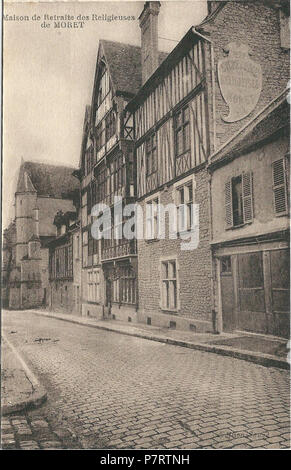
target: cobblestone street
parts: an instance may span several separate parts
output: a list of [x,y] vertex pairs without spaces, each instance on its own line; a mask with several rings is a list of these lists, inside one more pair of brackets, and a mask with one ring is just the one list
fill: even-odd
[[113,333],[38,316],[27,312],[11,312],[4,313],[3,330],[48,391],[48,401],[39,408],[16,416],[9,416],[2,419],[2,447],[12,449],[84,448],[144,449],[259,448],[288,448],[290,435],[289,396],[289,373],[284,370],[264,367],[245,361]]

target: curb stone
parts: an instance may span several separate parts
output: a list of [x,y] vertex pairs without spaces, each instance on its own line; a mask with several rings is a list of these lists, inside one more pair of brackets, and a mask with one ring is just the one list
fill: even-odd
[[45,389],[39,382],[37,378],[24,361],[17,350],[8,339],[2,331],[2,336],[4,340],[12,351],[17,360],[20,364],[21,368],[25,373],[26,376],[33,386],[34,390],[30,397],[25,400],[18,401],[14,403],[2,405],[1,408],[1,412],[2,416],[8,415],[33,408],[38,407],[46,401],[47,397],[47,393]]
[[287,360],[279,359],[275,356],[263,353],[256,352],[251,352],[247,350],[237,349],[227,346],[219,346],[206,343],[191,342],[167,337],[163,337],[153,334],[142,333],[138,331],[127,331],[113,327],[100,325],[100,324],[83,321],[79,318],[66,318],[54,314],[50,314],[46,312],[42,312],[34,310],[27,310],[30,312],[42,316],[84,326],[96,328],[97,329],[130,336],[138,337],[144,339],[187,348],[190,349],[213,353],[251,362],[267,367],[273,367],[288,370],[290,369],[290,365]]

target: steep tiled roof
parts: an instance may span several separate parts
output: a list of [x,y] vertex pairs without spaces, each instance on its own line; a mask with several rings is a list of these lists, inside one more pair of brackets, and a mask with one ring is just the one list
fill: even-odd
[[[102,44],[106,60],[108,64],[111,75],[116,91],[127,93],[136,94],[140,88],[142,83],[141,66],[141,48],[137,46],[106,40],[100,40],[101,45]],[[164,52],[159,52],[159,63],[163,62],[168,54]]]
[[[71,173],[76,169],[72,167],[52,165],[44,163],[26,161],[21,164],[17,187],[17,192],[22,192],[26,190],[31,190],[35,189],[38,195],[49,196],[58,198],[69,197],[70,192],[77,190],[79,186],[78,181]],[[29,187],[27,186],[27,182],[29,182]]]

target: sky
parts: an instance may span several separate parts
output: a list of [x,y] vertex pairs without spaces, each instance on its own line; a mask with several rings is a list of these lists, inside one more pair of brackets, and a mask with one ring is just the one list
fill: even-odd
[[[107,1],[71,2],[6,3],[3,13],[11,18],[3,21],[3,175],[3,229],[14,219],[14,209],[13,202],[18,170],[22,159],[78,167],[79,162],[85,106],[90,103],[91,99],[98,47],[98,42],[100,38],[140,45],[140,31],[138,17],[142,11],[144,2],[126,1],[111,2]],[[159,17],[159,49],[169,53],[192,25],[199,24],[206,15],[206,1],[193,0],[188,2],[178,1],[162,1]],[[42,28],[45,15],[72,15],[77,19],[78,15],[88,16],[89,20],[83,24],[83,28],[69,29],[54,29],[54,21],[45,21],[51,24],[50,28]],[[92,15],[102,16],[111,15],[133,16],[135,20],[119,21],[92,20]],[[28,16],[28,21],[16,18]]]

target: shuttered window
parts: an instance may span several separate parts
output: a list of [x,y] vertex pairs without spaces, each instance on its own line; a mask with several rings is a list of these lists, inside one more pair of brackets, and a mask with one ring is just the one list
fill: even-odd
[[232,182],[230,178],[225,184],[225,209],[226,227],[230,229],[233,225],[233,219],[232,200]]
[[251,172],[247,172],[242,174],[242,193],[243,215],[243,222],[245,223],[252,222],[253,218],[253,205],[252,184],[252,174]]
[[287,167],[285,158],[282,158],[272,163],[273,192],[274,210],[276,215],[284,215],[288,213],[288,204],[287,181]]
[[247,223],[251,223],[253,219],[253,205],[252,176],[252,172],[243,172],[242,174],[227,180],[225,184],[225,216],[226,228],[230,228],[240,226]]

